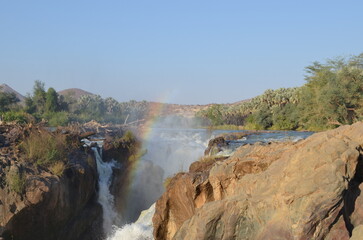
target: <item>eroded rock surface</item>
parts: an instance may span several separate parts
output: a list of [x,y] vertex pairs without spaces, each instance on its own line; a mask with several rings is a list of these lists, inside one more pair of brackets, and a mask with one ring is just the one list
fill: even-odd
[[362,186],[363,122],[349,126],[344,126],[334,130],[315,134],[305,140],[295,143],[274,143],[267,145],[247,145],[239,148],[234,155],[223,161],[217,161],[206,170],[200,168],[196,171],[177,174],[171,181],[166,191],[156,204],[156,210],[153,220],[155,239],[294,239],[348,239],[357,232],[356,227],[362,224],[361,198],[360,193]]
[[[20,149],[18,144],[27,133],[27,129],[15,125],[0,133],[6,138],[6,147],[0,148],[0,237],[6,240],[59,239],[102,239],[102,208],[97,202],[97,187],[98,177],[95,159],[92,151],[81,149],[76,150],[69,154],[66,167],[61,175],[54,174],[46,167],[37,165],[33,162],[25,159],[24,155],[19,154]],[[14,190],[14,186],[19,187]]]

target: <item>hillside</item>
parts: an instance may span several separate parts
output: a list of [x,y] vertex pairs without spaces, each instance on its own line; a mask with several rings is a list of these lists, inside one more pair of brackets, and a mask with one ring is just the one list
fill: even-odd
[[70,97],[76,100],[77,100],[81,97],[85,95],[96,95],[94,94],[78,88],[70,88],[58,92],[58,94],[63,96],[66,97]]
[[6,84],[1,84],[0,87],[0,91],[3,92],[10,93],[14,93],[18,99],[22,102],[24,101],[25,97],[18,92],[16,91]]

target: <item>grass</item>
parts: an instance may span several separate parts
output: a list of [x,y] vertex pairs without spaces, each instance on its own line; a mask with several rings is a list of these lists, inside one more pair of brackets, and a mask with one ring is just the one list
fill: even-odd
[[38,131],[32,130],[29,135],[23,142],[21,146],[27,157],[29,159],[38,165],[42,166],[49,167],[60,161],[64,162],[67,158],[67,154],[70,149],[70,145],[65,135],[60,133],[51,133],[47,131]]
[[242,128],[241,126],[233,125],[223,124],[225,125],[220,125],[205,127],[203,128],[208,128],[210,130],[241,130]]
[[60,176],[58,177],[62,176],[64,171],[66,167],[65,163],[61,161],[54,163],[50,168],[51,172],[55,175]]
[[10,170],[8,174],[6,175],[6,179],[10,189],[11,190],[19,194],[20,194],[24,191],[25,187],[25,183],[26,181],[25,176],[23,176],[17,169],[15,170]]
[[208,162],[214,161],[214,162],[219,158],[221,157],[219,156],[212,155],[210,156],[204,156],[198,159],[199,162],[210,163]]

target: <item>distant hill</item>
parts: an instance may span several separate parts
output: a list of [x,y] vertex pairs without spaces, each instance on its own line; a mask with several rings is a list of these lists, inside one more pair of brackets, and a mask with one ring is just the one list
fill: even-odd
[[16,91],[6,84],[1,84],[0,87],[0,92],[13,93],[17,96],[16,97],[21,101],[19,102],[23,102],[25,99],[25,97]]
[[237,105],[242,104],[242,103],[251,101],[253,99],[246,99],[236,102],[233,103],[228,105]]
[[71,89],[66,89],[58,92],[58,94],[63,96],[66,97],[70,97],[76,100],[77,100],[81,97],[85,95],[96,95],[94,94],[81,89],[75,88],[69,88]]

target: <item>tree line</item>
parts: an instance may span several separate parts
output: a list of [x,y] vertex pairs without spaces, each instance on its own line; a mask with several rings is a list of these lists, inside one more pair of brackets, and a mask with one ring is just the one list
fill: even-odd
[[138,101],[132,100],[128,102],[119,102],[111,97],[103,99],[100,95],[84,95],[77,99],[71,95],[67,96],[59,95],[54,88],[50,87],[46,91],[44,82],[35,81],[32,93],[26,96],[24,103],[20,103],[13,93],[0,92],[0,112],[3,120],[8,122],[15,121],[20,123],[35,122],[43,121],[52,126],[66,125],[73,122],[78,122],[82,123],[95,120],[101,123],[110,123],[121,124],[128,122],[136,121],[145,118],[148,113],[148,103],[145,101]]
[[313,130],[323,130],[332,128],[346,124],[351,124],[358,121],[363,120],[363,54],[345,58],[328,59],[325,63],[315,62],[306,68],[305,84],[301,87],[293,88],[282,88],[275,90],[268,89],[261,95],[244,102],[232,105],[227,105],[215,104],[208,108],[197,113],[197,116],[203,119],[213,126],[224,125],[238,125],[248,129]]
[[[289,88],[282,88],[275,90],[268,89],[262,94],[249,100],[234,104],[214,104],[207,108],[196,113],[196,118],[200,119],[203,124],[211,126],[227,125],[242,126],[246,129],[303,130],[323,130],[332,128],[345,124],[351,124],[358,121],[363,120],[363,54],[346,58],[329,59],[324,63],[315,62],[306,68],[305,84],[301,87]],[[78,122],[82,123],[94,120],[103,123],[121,123],[141,120],[148,116],[150,104],[145,101],[139,101],[119,102],[112,98],[103,99],[98,95],[84,95],[78,99],[68,96],[60,95],[51,87],[46,90],[43,82],[35,81],[32,93],[27,95],[24,103],[20,103],[15,94],[0,92],[0,113],[3,121],[32,122],[46,121],[51,126],[66,125],[72,122]]]

